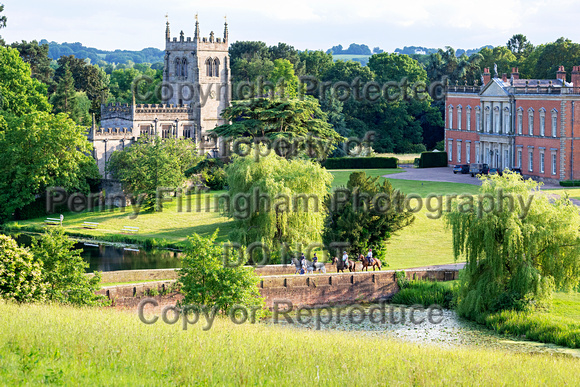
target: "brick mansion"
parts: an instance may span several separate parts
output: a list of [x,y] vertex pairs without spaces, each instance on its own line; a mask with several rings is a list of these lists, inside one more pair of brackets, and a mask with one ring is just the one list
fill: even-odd
[[553,182],[580,179],[580,127],[575,108],[580,99],[580,66],[574,66],[570,82],[566,82],[566,73],[564,67],[560,66],[557,72],[557,78],[552,80],[520,79],[518,69],[513,67],[510,79],[504,73],[501,79],[497,75],[492,78],[488,68],[484,70],[482,86],[449,86],[446,94],[445,107],[445,148],[448,153],[448,164],[488,163],[491,168],[521,168],[523,175],[537,180]]
[[212,31],[208,37],[201,37],[197,16],[193,37],[186,38],[181,30],[179,38],[171,37],[169,21],[166,26],[162,97],[163,104],[110,104],[101,106],[101,128],[91,128],[89,139],[94,145],[93,155],[103,178],[107,179],[106,166],[112,153],[132,144],[143,134],[154,135],[166,138],[172,136],[182,138],[192,138],[205,153],[217,152],[217,143],[208,138],[206,132],[223,123],[221,113],[231,102],[231,84],[228,48],[228,26],[225,22],[223,37],[216,37]]

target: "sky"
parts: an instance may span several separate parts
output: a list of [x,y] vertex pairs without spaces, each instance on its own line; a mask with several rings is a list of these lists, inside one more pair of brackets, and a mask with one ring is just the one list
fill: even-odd
[[346,48],[350,43],[367,44],[370,48],[379,47],[391,53],[395,48],[412,45],[437,48],[450,47],[468,49],[488,45],[504,45],[513,34],[522,33],[534,44],[551,42],[562,36],[578,41],[580,32],[580,1],[492,0],[474,2],[449,0],[422,0],[390,1],[383,0],[333,1],[298,0],[288,1],[247,0],[243,1],[224,0],[196,1],[173,0],[168,2],[140,0],[101,0],[97,1],[75,0],[0,0],[5,5],[4,14],[8,19],[7,26],[0,34],[7,42],[45,39],[58,42],[80,42],[86,46],[107,50],[121,49],[138,50],[148,47],[164,48],[165,21],[168,14],[172,36],[178,36],[182,29],[186,36],[193,36],[195,14],[199,15],[201,35],[207,37],[212,29],[218,36],[222,36],[225,15],[229,26],[230,43],[239,40],[262,40],[270,46],[284,41],[298,49],[325,50],[340,43]]

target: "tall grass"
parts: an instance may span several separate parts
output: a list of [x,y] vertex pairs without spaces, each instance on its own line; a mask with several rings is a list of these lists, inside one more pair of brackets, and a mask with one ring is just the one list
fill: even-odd
[[144,325],[134,314],[107,309],[76,309],[68,307],[40,305],[15,305],[1,303],[0,309],[0,382],[6,385],[37,385],[45,383],[56,385],[219,385],[441,385],[459,384],[466,385],[578,385],[580,381],[580,362],[572,358],[522,354],[473,348],[442,349],[434,346],[423,346],[353,333],[308,331],[261,324],[236,325],[224,319],[214,322],[212,329],[204,332],[199,323],[184,331],[180,324],[168,325],[159,321],[153,325]]
[[523,336],[527,339],[547,343],[552,343],[572,348],[580,348],[580,322],[570,318],[558,316],[547,313],[529,313],[513,311],[503,311],[501,312],[489,315],[486,319],[486,324],[491,328],[500,333],[518,336]]
[[419,304],[427,307],[431,305],[436,304],[446,308],[450,308],[453,300],[453,289],[439,282],[420,280],[407,281],[402,287],[400,282],[401,290],[392,297],[391,302],[397,304],[412,305]]

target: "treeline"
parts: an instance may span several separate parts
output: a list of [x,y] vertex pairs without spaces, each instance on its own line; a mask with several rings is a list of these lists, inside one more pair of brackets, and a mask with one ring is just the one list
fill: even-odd
[[[153,79],[153,83],[140,85],[141,89],[146,87],[152,91],[162,79],[163,64],[137,63],[129,62],[122,64],[109,64],[101,61],[100,65],[92,64],[90,60],[72,55],[64,55],[55,60],[50,57],[50,45],[43,43],[22,41],[13,43],[9,46],[17,49],[22,59],[30,65],[32,77],[37,79],[45,85],[45,92],[53,108],[54,113],[66,112],[76,123],[87,126],[92,122],[92,114],[99,120],[101,103],[132,103],[132,85],[135,80],[145,75]],[[137,101],[145,103],[160,103],[158,96],[151,92],[151,98],[147,101]]]
[[164,51],[156,48],[145,48],[139,51],[123,50],[106,51],[91,47],[87,47],[78,42],[72,43],[58,43],[53,41],[48,42],[45,38],[38,43],[41,45],[47,44],[49,48],[48,55],[51,59],[56,60],[63,56],[68,56],[73,55],[77,58],[84,59],[89,59],[91,64],[97,64],[100,66],[110,64],[148,63],[152,63],[163,62],[164,55]]

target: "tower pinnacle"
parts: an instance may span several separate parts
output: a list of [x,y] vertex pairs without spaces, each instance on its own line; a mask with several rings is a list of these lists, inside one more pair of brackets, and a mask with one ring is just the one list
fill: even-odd
[[228,31],[227,16],[224,16],[225,23],[224,24],[224,42],[226,42],[227,44],[228,38]]
[[198,15],[196,12],[195,18],[196,22],[195,25],[194,40],[199,41],[200,37],[199,28]]
[[170,30],[168,18],[168,14],[165,15],[166,21],[166,40],[169,41],[170,39]]

